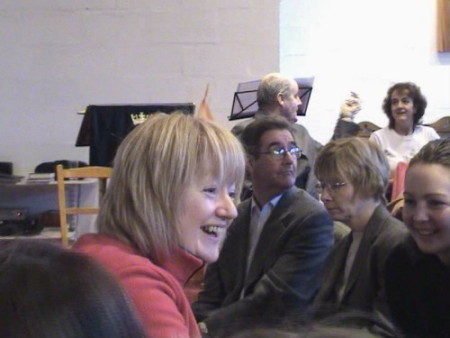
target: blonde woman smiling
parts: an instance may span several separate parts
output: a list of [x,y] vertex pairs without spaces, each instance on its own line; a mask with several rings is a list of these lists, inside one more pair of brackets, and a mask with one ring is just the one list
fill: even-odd
[[215,261],[230,222],[236,217],[235,196],[239,196],[244,176],[245,159],[240,143],[230,132],[210,122],[178,113],[155,115],[133,130],[122,142],[115,157],[113,173],[98,218],[98,234],[90,234],[80,237],[74,248],[93,257],[106,266],[119,280],[129,295],[146,329],[148,336],[157,337],[199,337],[200,333],[188,301],[183,291],[183,286],[193,274],[206,263]]

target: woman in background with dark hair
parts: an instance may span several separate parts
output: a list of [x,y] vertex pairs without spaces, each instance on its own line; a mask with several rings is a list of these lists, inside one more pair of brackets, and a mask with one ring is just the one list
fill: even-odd
[[145,337],[142,326],[134,316],[134,312],[123,291],[113,277],[97,263],[85,256],[45,242],[35,241],[16,241],[5,245],[0,251],[0,337],[17,338],[43,338],[47,337],[70,338],[126,338]]
[[421,125],[421,120],[425,112],[427,102],[420,89],[416,84],[408,82],[397,83],[389,88],[383,103],[382,107],[389,120],[388,126],[371,133],[370,140],[378,145],[383,151],[387,157],[392,174],[395,170],[399,162],[403,162],[408,163],[413,156],[428,142],[439,138],[439,136],[433,128]]
[[[433,128],[421,125],[421,120],[424,115],[427,106],[427,102],[419,87],[415,84],[410,82],[401,82],[393,85],[389,88],[383,102],[382,107],[389,120],[389,125],[374,132],[370,135],[370,140],[379,146],[387,157],[392,176],[399,162],[403,162],[408,163],[411,158],[428,142],[439,138],[439,136]],[[360,97],[352,91],[350,96],[341,106],[340,113],[340,117],[337,122],[332,139],[337,139],[357,135],[359,131],[359,125],[354,122],[354,117],[361,109]]]
[[404,332],[407,337],[450,337],[450,139],[443,139],[430,142],[412,159],[406,173],[403,215],[403,219],[409,230],[410,237],[388,257],[386,269],[386,290],[388,302],[395,322]]

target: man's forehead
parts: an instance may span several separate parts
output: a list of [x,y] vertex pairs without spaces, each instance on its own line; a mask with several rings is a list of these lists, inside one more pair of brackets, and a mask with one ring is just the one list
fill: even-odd
[[261,135],[260,144],[262,146],[270,146],[276,144],[286,144],[295,143],[294,137],[288,129],[274,129],[272,130],[267,131]]

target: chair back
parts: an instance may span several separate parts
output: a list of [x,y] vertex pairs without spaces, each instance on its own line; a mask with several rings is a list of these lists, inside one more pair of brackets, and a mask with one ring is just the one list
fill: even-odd
[[450,136],[450,116],[445,116],[434,122],[427,125],[433,128],[434,128],[441,138],[449,138]]
[[[60,220],[61,238],[63,245],[68,246],[69,244],[69,240],[68,236],[69,230],[67,219],[67,215],[82,214],[98,214],[100,203],[106,189],[107,179],[111,177],[112,172],[112,168],[108,167],[89,166],[85,167],[68,169],[64,169],[60,163],[56,168],[58,195],[59,216]],[[85,179],[90,178],[98,179],[99,200],[97,205],[89,207],[85,206],[81,207],[77,206],[67,206],[66,195],[67,180],[74,179]]]
[[363,121],[358,123],[359,129],[357,136],[365,138],[369,138],[370,136],[373,132],[378,130],[381,129],[379,126],[369,121]]

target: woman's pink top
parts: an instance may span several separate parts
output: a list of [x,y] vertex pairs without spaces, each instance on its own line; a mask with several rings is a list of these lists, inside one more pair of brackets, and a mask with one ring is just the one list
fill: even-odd
[[72,248],[79,252],[89,255],[102,264],[115,275],[133,303],[149,337],[201,337],[200,332],[189,303],[183,290],[183,286],[196,271],[202,267],[203,262],[187,252],[181,249],[172,255],[169,260],[160,266],[155,265],[147,258],[139,254],[131,247],[117,240],[105,235],[95,234],[87,234],[80,237]]

